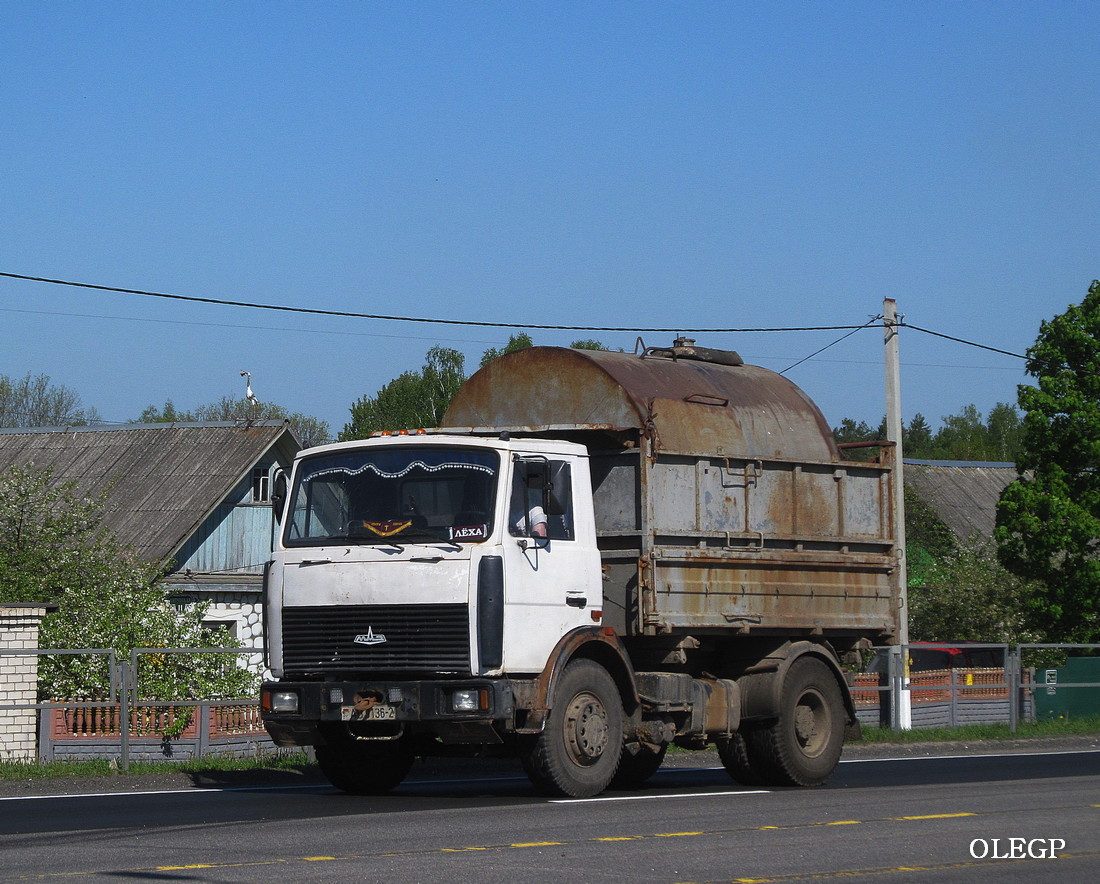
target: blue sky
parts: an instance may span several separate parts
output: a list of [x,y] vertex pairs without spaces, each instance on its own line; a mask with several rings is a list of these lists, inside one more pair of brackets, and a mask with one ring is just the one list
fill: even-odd
[[[1041,321],[1081,300],[1099,271],[1100,153],[1097,149],[1100,5],[1087,2],[577,3],[573,2],[137,3],[0,4],[0,271],[208,298],[413,317],[564,326],[727,328],[861,325],[880,313],[888,296],[912,324],[1020,354],[1034,341]],[[160,300],[0,278],[0,375],[44,374],[76,391],[107,420],[126,421],[169,397],[181,409],[244,392],[240,369],[250,370],[258,396],[343,427],[351,402],[422,362],[434,344],[458,348],[472,371],[485,348],[507,342],[508,329],[318,317]],[[922,412],[933,424],[973,402],[984,413],[1025,381],[1020,360],[907,330],[901,337],[904,415]],[[833,425],[848,416],[876,423],[884,412],[881,328],[857,333],[787,373],[817,401]],[[782,371],[845,332],[695,334],[701,344],[739,350],[747,361]],[[592,338],[632,351],[637,332],[533,331],[537,344]],[[642,332],[646,345],[666,344],[672,335]]]

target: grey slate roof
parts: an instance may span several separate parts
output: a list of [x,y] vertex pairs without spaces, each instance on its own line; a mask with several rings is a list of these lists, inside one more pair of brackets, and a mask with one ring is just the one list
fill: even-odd
[[904,459],[904,479],[906,486],[917,494],[958,538],[964,542],[987,541],[992,538],[995,522],[997,502],[1004,488],[1019,477],[1014,463],[913,460]]
[[88,427],[0,430],[0,470],[14,466],[52,469],[56,482],[73,481],[79,494],[93,496],[108,491],[104,525],[147,560],[159,561],[173,554],[273,446],[282,462],[289,462],[300,445],[285,421],[259,421],[251,423],[172,423],[127,425],[123,427]]

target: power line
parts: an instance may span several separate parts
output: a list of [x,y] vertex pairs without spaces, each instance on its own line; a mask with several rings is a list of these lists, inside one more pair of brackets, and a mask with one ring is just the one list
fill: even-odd
[[77,282],[4,272],[0,272],[0,277],[57,285],[198,303],[305,314],[388,321],[518,329],[609,332],[654,333],[731,333],[858,330],[866,326],[832,326],[753,328],[686,328],[682,327],[654,328],[597,326],[580,326],[460,320],[362,313],[198,297]]
[[[200,297],[109,286],[5,272],[0,271],[0,277],[56,285],[196,303],[293,313],[350,318],[474,327],[570,331],[650,333],[744,333],[823,331],[844,331],[849,332],[779,372],[784,373],[832,347],[859,331],[866,329],[883,317],[879,316],[860,326],[844,325],[788,327],[723,328],[713,327],[702,328],[581,326],[461,320],[352,312]],[[953,342],[1020,359],[1027,360],[1027,356],[911,324],[902,320],[896,325]]]
[[853,335],[858,331],[867,328],[884,317],[881,314],[872,318],[862,326],[855,328],[831,343],[824,346],[780,371],[779,374],[784,374],[788,371],[809,360]]
[[897,323],[898,326],[908,328],[933,336],[981,349],[1021,359],[1027,360],[1029,357],[1009,351],[986,345],[981,344],[961,338],[919,327],[903,321]]

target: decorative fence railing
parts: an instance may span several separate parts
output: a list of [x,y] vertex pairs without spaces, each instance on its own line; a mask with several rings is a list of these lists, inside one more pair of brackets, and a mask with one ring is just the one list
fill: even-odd
[[[0,743],[0,760],[37,758],[41,760],[97,757],[115,759],[124,771],[133,759],[187,759],[210,754],[232,754],[251,755],[275,748],[263,728],[256,697],[213,699],[156,699],[140,696],[138,674],[140,665],[151,656],[155,664],[168,655],[220,654],[251,658],[263,649],[251,648],[210,648],[134,649],[127,661],[117,660],[113,651],[100,649],[81,650],[25,649],[15,650],[0,648],[0,657],[31,660],[35,666],[20,665],[21,679],[16,692],[0,681]],[[37,670],[37,659],[52,655],[80,655],[105,658],[110,683],[107,697],[34,700],[34,692],[26,690],[28,674]],[[7,755],[2,751],[4,743],[37,746],[36,752]]]
[[124,730],[122,704],[91,700],[58,701],[39,704],[38,755],[40,760],[116,758],[124,768],[132,760],[183,760],[214,754],[252,755],[265,749],[274,749],[263,727],[257,702],[250,698],[238,700],[196,702],[192,705],[154,706],[134,705],[129,708],[129,728]]
[[[221,706],[213,702],[193,707],[172,706],[166,707],[133,706],[130,710],[129,733],[135,737],[161,736],[170,732],[182,736],[197,736],[201,720],[210,738],[264,732],[259,709],[252,700],[235,700]],[[122,731],[122,705],[99,697],[47,701],[42,711],[49,711],[49,730],[51,739],[58,740],[120,736]],[[207,714],[195,715],[195,708]]]
[[[938,727],[997,722],[1012,722],[1013,692],[1005,668],[993,667],[944,669],[910,673],[908,691],[911,727]],[[897,704],[896,683],[884,673],[860,673],[853,677],[852,696],[858,719],[864,724],[893,726],[892,714]],[[1024,672],[1020,683],[1022,689],[1018,695],[1018,720],[1029,720],[1034,717],[1030,673]]]

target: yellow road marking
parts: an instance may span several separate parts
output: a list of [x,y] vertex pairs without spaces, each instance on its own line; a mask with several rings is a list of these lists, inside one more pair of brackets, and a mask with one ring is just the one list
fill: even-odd
[[975,813],[967,812],[960,813],[938,814],[910,816],[888,818],[894,821],[909,821],[916,820],[939,819],[955,818],[975,816]]
[[515,848],[537,847],[548,846],[560,846],[564,842],[550,841],[544,842],[514,843],[509,846]]
[[694,832],[663,833],[654,833],[653,837],[674,837],[693,836],[705,834],[704,832],[698,831]]
[[822,824],[828,826],[832,826],[851,825],[862,824],[863,821],[859,820],[844,820],[840,821],[834,821]]
[[160,866],[156,867],[156,871],[169,871],[194,869],[211,868],[216,867],[212,864],[190,864],[192,865]]

